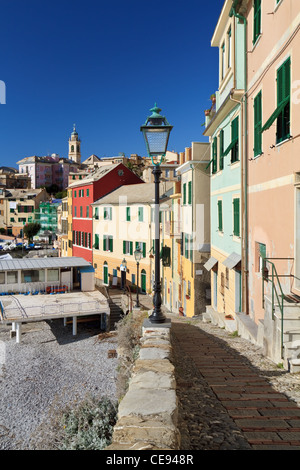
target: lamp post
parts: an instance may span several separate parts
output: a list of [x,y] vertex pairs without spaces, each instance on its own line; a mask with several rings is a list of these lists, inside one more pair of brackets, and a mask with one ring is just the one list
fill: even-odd
[[142,257],[142,252],[139,246],[134,252],[135,259],[137,264],[137,286],[136,303],[136,308],[138,308],[140,307],[139,300],[139,263]]
[[125,290],[126,286],[126,278],[127,262],[124,257],[120,266],[121,276],[121,289],[124,290]]
[[160,264],[160,238],[159,215],[159,203],[160,196],[159,187],[161,172],[160,166],[166,153],[170,133],[173,127],[169,124],[165,117],[160,115],[161,109],[156,105],[150,110],[152,113],[147,119],[144,125],[140,129],[143,134],[145,141],[148,154],[151,158],[153,166],[153,171],[155,187],[155,271],[154,293],[153,300],[153,311],[149,318],[151,323],[164,323],[166,318],[161,309],[162,300],[161,295]]

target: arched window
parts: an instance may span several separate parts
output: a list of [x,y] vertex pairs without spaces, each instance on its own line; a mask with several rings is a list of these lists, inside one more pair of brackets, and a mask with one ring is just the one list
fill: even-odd
[[74,150],[74,145],[72,145],[71,147],[71,151],[73,154]]

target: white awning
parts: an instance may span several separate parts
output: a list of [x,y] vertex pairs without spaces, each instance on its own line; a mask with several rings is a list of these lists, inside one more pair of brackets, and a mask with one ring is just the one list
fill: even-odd
[[204,264],[205,270],[206,268],[208,272],[209,271],[218,263],[218,260],[213,257],[212,257]]
[[238,254],[234,252],[230,254],[231,255],[227,257],[223,263],[224,266],[230,269],[233,269],[241,260],[241,255]]

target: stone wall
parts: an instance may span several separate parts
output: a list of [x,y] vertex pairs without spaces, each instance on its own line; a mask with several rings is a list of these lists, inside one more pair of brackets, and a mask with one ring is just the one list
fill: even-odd
[[175,370],[171,360],[172,356],[171,339],[171,323],[155,325],[146,320],[143,327],[142,343],[138,358],[135,363],[128,390],[119,405],[118,420],[114,428],[112,444],[105,450],[180,450],[180,434],[177,426],[178,418],[178,405],[176,393]]

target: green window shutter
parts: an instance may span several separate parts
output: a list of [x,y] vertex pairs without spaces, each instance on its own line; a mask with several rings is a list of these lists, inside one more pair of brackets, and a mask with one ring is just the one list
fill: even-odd
[[233,223],[234,221],[233,234],[236,236],[240,236],[240,200],[241,199],[237,198],[233,200]]
[[106,251],[106,238],[107,237],[103,236],[103,251]]
[[113,252],[113,237],[109,237],[109,248],[110,252]]
[[188,204],[192,204],[192,183],[193,182],[189,181],[188,186]]
[[103,209],[103,217],[105,221],[107,218],[107,209],[105,206]]
[[95,234],[95,247],[94,245],[95,249],[99,249],[99,235],[97,234]]
[[212,173],[216,173],[217,171],[217,138],[214,138],[212,148],[213,156],[213,160]]
[[231,135],[232,145],[233,143],[231,150],[231,163],[235,162],[239,160],[239,116],[232,121],[231,128]]
[[143,207],[139,207],[138,210],[138,219],[141,223],[143,220]]
[[188,236],[186,233],[184,237],[185,243],[185,258],[189,259],[188,258],[189,256],[188,243]]
[[98,220],[99,218],[98,207],[96,207],[95,210],[95,219]]
[[126,241],[123,240],[123,254],[126,254]]
[[146,243],[143,243],[143,256],[145,259],[146,255]]
[[261,32],[261,0],[254,0],[254,14],[253,33],[253,44],[256,42]]
[[260,91],[256,97],[255,96],[254,103],[254,156],[259,156],[262,152],[262,94]]
[[83,215],[83,208],[84,207],[80,206],[80,217],[84,216]]
[[183,186],[183,203],[185,206],[186,202],[186,183],[184,183]]
[[130,255],[133,255],[133,243],[134,242],[130,241]]
[[217,204],[218,204],[218,229],[221,233],[223,230],[223,225],[222,208],[222,202],[220,199]]
[[126,220],[129,221],[130,221],[130,207],[127,207],[126,210]]
[[291,63],[290,58],[277,70],[277,108],[281,109],[277,119],[277,131],[276,142],[278,143],[290,137],[290,104],[291,82]]
[[190,249],[189,253],[190,257],[190,261],[193,262],[193,251],[192,247],[193,239],[192,235],[190,236],[189,245],[190,245],[189,248]]
[[223,128],[220,132],[219,139],[219,169],[222,170],[223,170],[224,166],[224,132]]

